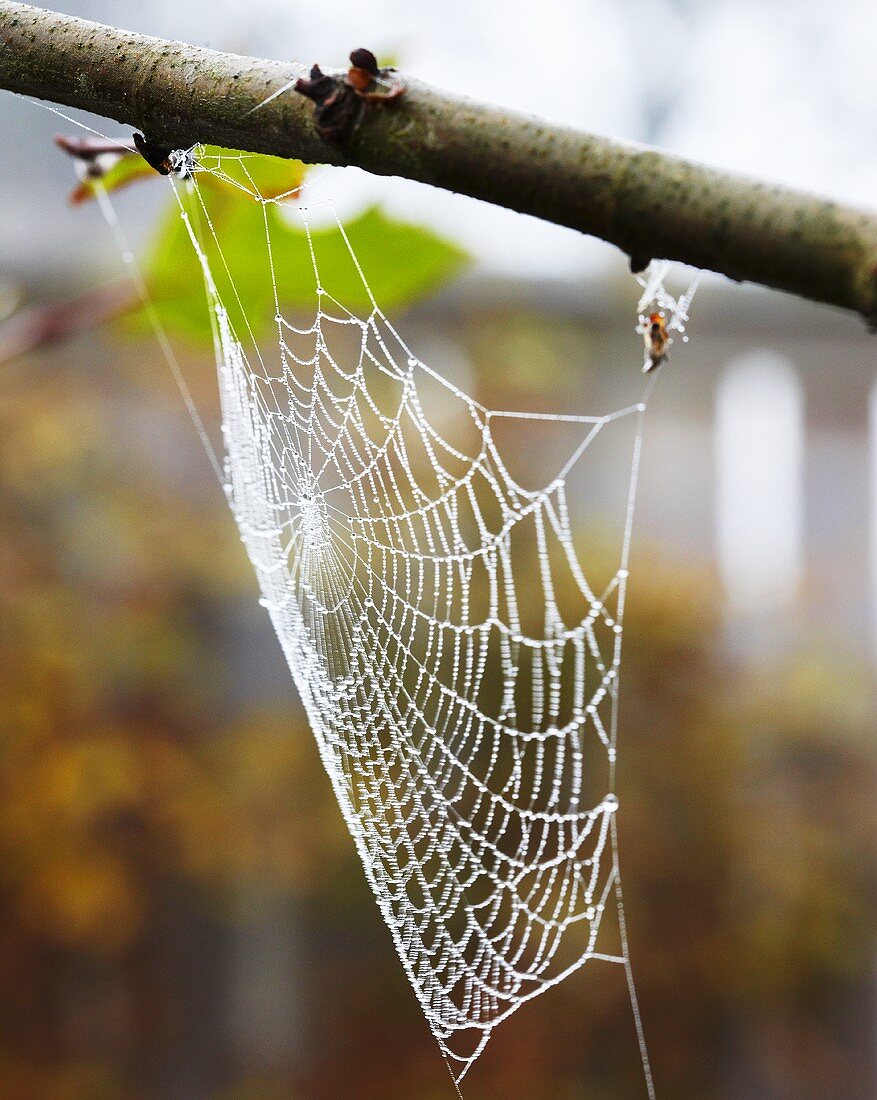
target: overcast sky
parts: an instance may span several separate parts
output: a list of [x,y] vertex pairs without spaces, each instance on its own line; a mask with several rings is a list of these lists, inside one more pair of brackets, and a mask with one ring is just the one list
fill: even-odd
[[[396,57],[403,68],[447,88],[621,138],[654,143],[701,160],[817,190],[871,207],[877,205],[877,76],[873,45],[874,0],[581,0],[478,0],[462,8],[437,0],[55,0],[57,9],[133,29],[241,52],[341,65],[350,47],[364,45]],[[430,222],[460,240],[490,268],[520,273],[570,275],[621,262],[619,255],[565,230],[405,181],[375,179],[347,169],[326,183],[343,211],[378,197],[408,218]],[[0,197],[18,216],[1,220],[0,258],[12,267],[59,263],[59,240],[83,249],[97,248],[91,215],[71,214],[59,204],[69,168],[49,144],[61,121],[1,92],[0,140],[21,157],[2,156]]]

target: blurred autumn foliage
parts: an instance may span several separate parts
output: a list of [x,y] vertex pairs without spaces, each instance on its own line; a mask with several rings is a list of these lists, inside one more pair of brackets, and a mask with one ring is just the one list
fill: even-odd
[[[194,445],[151,346],[92,333],[8,367],[0,391],[0,709],[0,1097],[69,1100],[143,1096],[241,1098],[439,1098],[453,1092],[372,900],[266,619],[256,607],[255,586],[222,497]],[[710,572],[654,546],[637,548],[630,594],[622,691],[619,826],[633,959],[659,1094],[676,1097],[815,1098],[874,1095],[875,786],[871,686],[847,659],[825,652],[749,663],[728,649]],[[594,963],[504,1024],[472,1073],[466,1097],[625,1098],[644,1094],[623,972]],[[199,404],[212,402],[211,364],[194,353],[184,365]]]

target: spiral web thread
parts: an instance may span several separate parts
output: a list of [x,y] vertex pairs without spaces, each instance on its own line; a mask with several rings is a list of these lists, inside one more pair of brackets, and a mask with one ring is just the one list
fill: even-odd
[[[296,207],[309,244],[317,303],[313,324],[299,329],[281,314],[267,217],[265,252],[276,308],[278,356],[269,364],[247,331],[248,354],[232,323],[202,242],[211,238],[234,297],[234,281],[196,180],[206,170],[239,188],[242,183],[197,148],[173,154],[188,183],[172,180],[183,220],[203,270],[216,350],[226,456],[221,480],[312,727],[323,762],[400,959],[457,1086],[484,1049],[496,1025],[594,958],[624,966],[648,1095],[655,1095],[629,958],[617,845],[615,780],[618,688],[628,560],[648,382],[641,402],[598,416],[555,415],[489,410],[413,355],[377,305],[340,222],[335,219],[372,306],[364,320],[343,307],[322,285],[306,206]],[[567,482],[598,435],[634,421],[621,543],[608,584],[593,588],[573,540]],[[579,437],[556,474],[544,487],[526,488],[510,474],[496,426],[514,421],[572,426]],[[217,462],[108,194],[98,188],[99,201],[210,459]],[[677,302],[663,286],[669,264],[653,264],[640,281],[640,325],[651,307],[664,309],[671,330],[682,332],[697,281]],[[597,939],[614,894],[616,950],[603,950]],[[245,170],[245,157],[233,157],[249,180],[253,201],[297,206],[298,194],[263,198]],[[345,357],[334,354],[329,332],[350,334]],[[39,104],[84,129],[99,133],[48,105]]]
[[[375,302],[340,224],[372,308],[364,319],[353,315],[323,287],[306,207],[297,207],[309,244],[317,301],[313,324],[299,328],[281,313],[267,217],[265,251],[276,307],[278,357],[271,363],[235,333],[202,241],[211,237],[232,288],[233,280],[203,199],[190,209],[176,184],[183,219],[202,265],[215,338],[226,453],[226,492],[348,828],[409,980],[458,1086],[502,1020],[594,958],[626,968],[648,1094],[654,1095],[627,949],[615,828],[617,698],[628,560],[645,402],[597,416],[529,414],[488,409],[414,356]],[[595,589],[574,544],[567,482],[601,432],[635,421],[621,546],[608,584]],[[540,488],[526,488],[511,475],[496,433],[500,423],[553,421],[576,429],[577,442],[554,477]],[[681,330],[690,298],[672,301],[657,270],[644,280],[640,311],[652,302],[673,310],[673,326]],[[603,949],[597,938],[614,893],[618,949]],[[193,162],[240,187],[217,160]],[[297,198],[263,198],[253,185],[251,195],[264,206]],[[347,339],[344,357],[333,350],[339,336]],[[189,190],[200,200],[197,175]],[[442,410],[430,419],[430,400]]]

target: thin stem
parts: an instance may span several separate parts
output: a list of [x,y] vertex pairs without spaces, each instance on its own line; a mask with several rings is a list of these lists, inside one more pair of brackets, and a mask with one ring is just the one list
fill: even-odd
[[137,151],[133,139],[108,140],[87,136],[80,137],[58,134],[54,140],[59,147],[72,156],[87,161],[101,156],[124,153],[126,151],[133,153]]

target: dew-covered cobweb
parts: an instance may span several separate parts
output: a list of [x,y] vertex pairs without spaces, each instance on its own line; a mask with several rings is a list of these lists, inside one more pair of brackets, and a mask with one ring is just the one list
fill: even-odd
[[[458,1087],[499,1024],[593,959],[619,965],[626,973],[647,1091],[654,1094],[627,946],[617,842],[617,703],[632,522],[648,384],[631,403],[587,415],[489,409],[411,350],[375,302],[340,222],[336,221],[371,304],[367,311],[351,312],[324,283],[309,210],[299,193],[267,198],[225,171],[227,158],[200,155],[185,153],[188,181],[173,181],[181,216],[202,268],[216,351],[225,453],[221,478],[267,609],[307,713],[326,772],[409,981]],[[199,173],[212,172],[263,204],[280,203],[306,234],[316,310],[307,323],[281,309],[284,270],[275,268],[268,218],[260,255],[274,297],[276,336],[269,354],[253,340],[233,303],[235,281],[199,186]],[[592,561],[585,549],[591,518],[574,486],[606,438],[624,467],[617,491],[620,523]],[[671,330],[683,331],[694,287],[677,300],[663,286],[668,265],[654,264],[641,279],[640,323],[650,308],[663,309]],[[533,483],[508,459],[529,436],[540,450],[548,427],[562,439],[551,474]],[[103,209],[120,237],[114,211],[103,193]]]
[[[370,295],[370,311],[356,316],[325,287],[306,208],[298,196],[265,199],[252,187],[253,201],[291,203],[309,240],[317,310],[307,325],[283,315],[267,219],[264,252],[276,304],[276,355],[259,354],[236,329],[188,203],[180,209],[203,269],[216,343],[229,501],[349,831],[410,983],[458,1085],[503,1020],[594,958],[629,966],[622,912],[614,949],[601,946],[601,928],[610,900],[620,905],[615,786],[617,699],[632,517],[641,443],[643,400],[593,415],[512,412],[486,408],[412,352]],[[610,574],[597,585],[576,544],[567,485],[601,437],[624,422],[630,425],[622,525]],[[501,439],[547,419],[563,426],[573,441],[549,481],[528,486],[508,468]],[[688,302],[669,298],[660,269],[645,280],[642,308],[657,302],[681,328]],[[222,255],[222,239],[199,196],[196,172],[191,190],[202,229]],[[196,160],[201,169],[223,174],[222,160]]]

